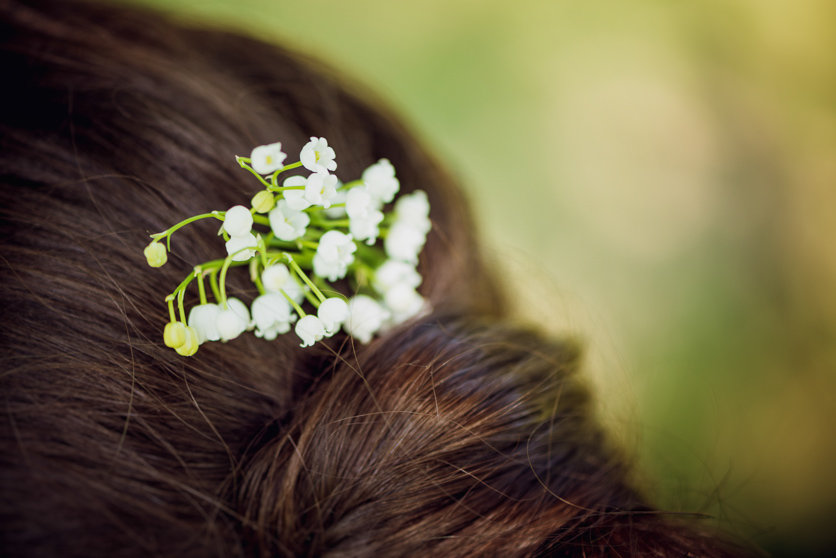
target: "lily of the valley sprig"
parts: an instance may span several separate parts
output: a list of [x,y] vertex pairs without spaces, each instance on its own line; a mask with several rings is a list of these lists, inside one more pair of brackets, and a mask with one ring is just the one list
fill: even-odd
[[[300,151],[299,162],[283,165],[286,157],[279,142],[254,148],[249,158],[235,157],[239,164],[257,178],[263,188],[252,198],[249,209],[242,205],[189,217],[163,232],[151,235],[153,240],[144,250],[149,266],[160,267],[166,263],[172,235],[183,226],[202,219],[216,219],[224,223],[218,233],[224,241],[227,256],[198,265],[166,298],[170,318],[164,330],[164,343],[184,356],[192,356],[205,341],[228,341],[251,329],[257,337],[271,340],[291,330],[291,323],[304,348],[336,333],[341,328],[365,344],[377,333],[404,322],[428,308],[428,304],[416,290],[422,280],[415,267],[431,226],[427,196],[421,189],[398,198],[392,211],[384,213],[384,205],[393,201],[400,187],[393,166],[384,158],[367,168],[360,179],[343,184],[331,173],[337,169],[336,154],[324,138],[313,137]],[[259,294],[248,307],[243,300],[227,296],[226,277],[232,267],[246,267]],[[186,313],[183,297],[195,282],[200,302]],[[278,182],[281,173],[301,167],[312,172],[307,176],[295,175]],[[353,296],[349,297],[335,289],[333,283],[347,278]]]

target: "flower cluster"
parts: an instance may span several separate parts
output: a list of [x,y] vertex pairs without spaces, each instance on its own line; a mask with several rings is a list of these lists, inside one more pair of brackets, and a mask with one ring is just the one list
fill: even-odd
[[[170,319],[164,330],[164,343],[184,356],[192,356],[205,341],[228,341],[252,329],[257,337],[271,340],[294,329],[304,348],[335,334],[341,329],[365,344],[376,334],[428,310],[428,303],[417,291],[422,279],[415,267],[431,226],[427,196],[421,189],[394,199],[401,186],[389,161],[383,158],[366,169],[359,180],[343,183],[332,173],[337,169],[336,154],[325,138],[313,137],[301,150],[298,162],[285,165],[286,156],[279,142],[254,148],[249,158],[236,157],[239,165],[257,177],[263,188],[252,199],[249,208],[241,205],[188,218],[165,231],[151,235],[153,240],[143,251],[150,267],[165,265],[173,233],[185,225],[201,219],[213,218],[224,222],[218,234],[224,237],[227,257],[199,264],[167,298]],[[258,293],[248,308],[244,301],[226,295],[226,276],[230,267],[247,266]],[[198,286],[199,302],[186,313],[184,301],[186,291],[194,280]],[[345,279],[353,296],[347,297],[332,284]],[[311,172],[306,176],[295,173],[279,183],[279,174],[301,168]],[[395,200],[393,208],[387,212],[384,207]]]

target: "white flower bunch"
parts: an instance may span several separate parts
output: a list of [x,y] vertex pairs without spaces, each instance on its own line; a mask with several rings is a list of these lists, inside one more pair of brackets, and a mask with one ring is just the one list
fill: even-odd
[[[223,222],[218,233],[225,240],[226,256],[198,265],[166,299],[170,318],[164,329],[164,343],[186,357],[192,355],[207,341],[229,341],[252,329],[256,337],[270,340],[293,330],[305,348],[342,330],[366,344],[373,336],[429,310],[429,303],[416,291],[423,280],[415,267],[431,226],[427,195],[420,189],[396,199],[392,212],[383,211],[395,198],[401,186],[388,159],[382,159],[365,169],[361,179],[343,183],[332,173],[337,170],[336,154],[325,138],[312,137],[301,149],[298,162],[284,165],[287,156],[279,142],[254,148],[249,158],[235,157],[241,167],[254,175],[263,188],[252,197],[250,207],[241,205],[188,218],[160,233],[154,234],[144,253],[150,267],[165,265],[173,233],[189,223],[212,217]],[[226,279],[229,268],[247,266],[258,294],[248,306],[242,299],[227,296]],[[199,302],[186,313],[184,301],[187,289],[196,279]],[[289,176],[279,183],[279,174],[296,169],[306,169],[311,174]],[[347,282],[347,290],[355,294],[350,299],[337,289],[336,282]],[[206,278],[211,286],[207,294]]]

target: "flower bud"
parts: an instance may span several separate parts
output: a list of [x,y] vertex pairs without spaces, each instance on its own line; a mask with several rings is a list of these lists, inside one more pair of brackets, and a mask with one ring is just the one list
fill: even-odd
[[185,333],[186,339],[183,345],[175,349],[177,353],[183,356],[193,356],[197,351],[199,346],[197,332],[193,327],[187,327],[185,329]]
[[167,251],[165,246],[155,240],[150,243],[144,250],[144,254],[147,260],[149,266],[157,268],[163,266],[167,261]]
[[252,206],[257,212],[262,214],[267,213],[275,206],[275,199],[272,193],[263,189],[252,198]]
[[181,322],[169,322],[166,326],[164,332],[164,341],[167,347],[177,349],[186,343],[186,326]]

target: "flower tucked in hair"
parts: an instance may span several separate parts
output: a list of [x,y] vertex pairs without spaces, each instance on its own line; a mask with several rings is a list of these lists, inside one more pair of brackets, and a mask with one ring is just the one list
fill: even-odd
[[[166,298],[171,318],[164,331],[164,343],[186,357],[195,354],[199,345],[209,341],[230,341],[253,328],[257,337],[271,340],[290,331],[295,321],[295,332],[305,347],[336,334],[341,328],[364,344],[377,334],[429,310],[429,305],[417,291],[422,279],[415,266],[431,226],[427,196],[421,189],[399,198],[388,216],[383,210],[385,204],[393,201],[401,185],[389,160],[381,159],[363,171],[361,179],[342,184],[332,172],[337,168],[335,151],[324,138],[313,137],[301,150],[298,164],[283,165],[286,156],[279,142],[254,148],[250,158],[235,157],[241,167],[255,174],[264,188],[252,197],[250,209],[242,205],[193,217],[153,236],[144,253],[149,265],[156,268],[167,263],[167,247],[174,232],[186,224],[205,218],[220,219],[227,253],[226,257],[201,264]],[[259,293],[250,308],[239,299],[226,296],[226,277],[230,267],[246,265]],[[194,279],[199,287],[200,302],[185,317],[184,294]],[[349,300],[330,283],[346,279],[354,296]],[[279,184],[278,177],[281,172],[304,167],[312,174],[291,176]],[[210,302],[204,282],[208,277],[216,302]],[[306,311],[301,304],[311,304],[317,312]],[[324,296],[324,288],[337,296]],[[365,242],[362,251],[355,242]]]

